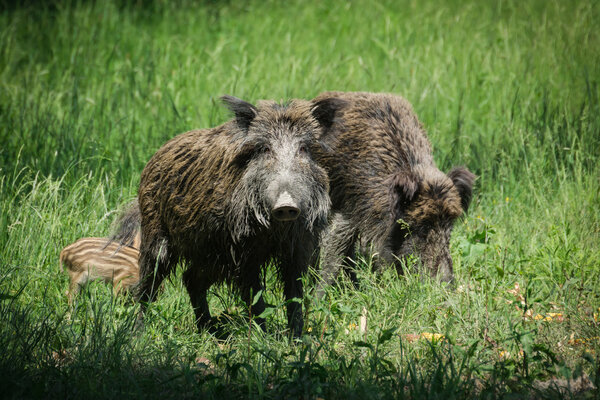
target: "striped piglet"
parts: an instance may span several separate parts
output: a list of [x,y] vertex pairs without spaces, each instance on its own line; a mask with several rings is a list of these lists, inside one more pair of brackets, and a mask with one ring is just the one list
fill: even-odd
[[60,267],[62,272],[64,264],[70,277],[70,285],[67,293],[69,304],[73,303],[71,298],[78,293],[80,287],[92,280],[101,279],[108,283],[112,282],[116,294],[122,289],[128,290],[137,284],[139,280],[139,269],[138,265],[139,253],[139,244],[140,238],[138,233],[131,246],[123,245],[105,238],[90,237],[82,238],[64,248],[60,254]]

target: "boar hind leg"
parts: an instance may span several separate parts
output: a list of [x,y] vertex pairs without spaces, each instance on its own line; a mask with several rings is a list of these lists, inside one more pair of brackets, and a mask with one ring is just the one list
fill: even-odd
[[[241,294],[243,301],[247,304],[256,323],[265,331],[266,327],[265,319],[256,317],[263,313],[265,309],[265,303],[262,293],[254,304],[254,298],[258,292],[263,290],[263,287],[260,281],[260,274],[257,268],[255,268],[255,273],[252,273],[251,276],[246,275],[243,279],[245,281],[239,283],[241,287]],[[246,270],[253,270],[249,268]]]
[[136,325],[140,328],[144,325],[144,316],[147,306],[156,299],[158,289],[168,274],[170,274],[175,267],[177,258],[168,251],[168,242],[164,239],[155,241],[151,244],[142,243],[142,247],[139,260],[140,273],[140,277],[138,285],[136,289],[136,299],[141,305],[140,311]]
[[302,333],[303,329],[302,301],[303,297],[303,286],[302,281],[300,278],[300,274],[284,277],[284,296],[287,302],[286,309],[287,307],[287,312],[288,326],[294,338],[295,337],[300,337]]
[[183,275],[183,282],[189,295],[194,310],[197,328],[200,333],[203,329],[207,329],[214,331],[215,327],[211,317],[207,299],[207,292],[210,287],[212,282],[206,282],[198,273],[199,269],[195,268],[194,265],[190,265]]
[[356,277],[351,268],[352,261],[355,257],[355,251],[357,239],[356,231],[352,226],[349,220],[341,214],[335,214],[333,219],[322,240],[320,281],[317,285],[317,297],[322,298],[324,294],[324,288],[334,283],[338,277],[342,267],[349,275],[352,280],[356,285]]
[[287,310],[288,326],[293,337],[300,337],[303,331],[303,314],[302,310],[303,290],[303,282],[301,278],[302,274],[307,271],[308,267],[314,265],[316,261],[318,252],[318,239],[306,232],[304,236],[299,237],[293,248],[286,252],[287,256],[282,257],[281,264],[279,269],[284,286],[284,295],[287,302]]

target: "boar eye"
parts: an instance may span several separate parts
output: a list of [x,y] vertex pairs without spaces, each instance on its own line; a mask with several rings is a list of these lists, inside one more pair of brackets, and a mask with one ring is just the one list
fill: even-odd
[[305,145],[301,145],[299,148],[299,153],[302,154],[307,154],[308,151],[306,146]]
[[269,154],[271,152],[271,148],[268,146],[263,146],[259,149],[259,153],[264,154]]

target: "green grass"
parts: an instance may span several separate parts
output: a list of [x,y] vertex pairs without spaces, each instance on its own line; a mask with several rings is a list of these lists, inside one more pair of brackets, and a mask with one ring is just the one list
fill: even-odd
[[[431,1],[279,2],[254,0],[245,2],[65,2],[50,6],[14,7],[0,11],[0,386],[6,398],[143,397],[274,398],[481,398],[533,396],[569,397],[554,390],[539,393],[540,382],[584,376],[600,387],[600,89],[600,11],[598,2],[568,1],[435,2]],[[306,334],[297,344],[287,340],[282,293],[271,271],[267,274],[267,301],[277,306],[268,318],[267,335],[248,324],[249,312],[227,288],[212,288],[211,309],[226,313],[231,337],[221,343],[207,333],[195,334],[192,309],[178,276],[166,284],[162,294],[149,310],[147,330],[138,334],[131,328],[137,307],[129,297],[113,298],[109,287],[96,282],[81,293],[71,313],[64,294],[69,280],[58,268],[59,249],[81,237],[108,235],[120,205],[135,196],[141,170],[151,155],[169,138],[188,129],[215,126],[228,118],[217,97],[229,93],[248,100],[310,98],[325,90],[393,91],[409,99],[428,131],[439,167],[444,170],[463,163],[478,175],[472,208],[454,230],[451,246],[457,279],[453,288],[415,276],[397,277],[394,272],[370,273],[368,257],[359,263],[360,291],[343,281],[319,301],[307,293]],[[365,308],[369,327],[364,335],[356,328]],[[415,339],[423,333],[443,334],[442,340]],[[597,389],[578,394],[587,398],[600,395]],[[561,313],[550,321],[534,317]],[[518,282],[520,293],[511,293]]]

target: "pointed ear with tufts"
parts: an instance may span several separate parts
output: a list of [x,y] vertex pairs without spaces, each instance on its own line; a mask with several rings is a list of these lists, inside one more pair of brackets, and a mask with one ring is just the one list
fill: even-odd
[[247,102],[233,96],[225,95],[220,98],[226,106],[230,111],[234,113],[236,121],[239,127],[244,130],[247,130],[254,119],[257,116],[258,112],[257,108],[253,105]]
[[461,205],[464,212],[466,212],[470,204],[472,197],[472,189],[474,181],[476,176],[472,173],[465,167],[455,167],[448,173],[448,177],[452,180],[455,186],[459,193],[461,200]]
[[313,103],[312,113],[314,117],[319,123],[323,128],[328,129],[332,126],[335,121],[336,116],[338,116],[340,110],[342,109],[347,105],[347,101],[333,97],[329,98],[325,98],[314,102]]
[[403,212],[414,199],[419,189],[419,183],[416,177],[410,173],[397,173],[392,179],[391,200],[392,209],[396,216],[401,216]]

